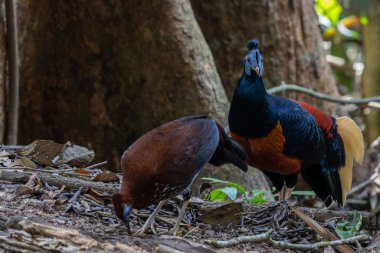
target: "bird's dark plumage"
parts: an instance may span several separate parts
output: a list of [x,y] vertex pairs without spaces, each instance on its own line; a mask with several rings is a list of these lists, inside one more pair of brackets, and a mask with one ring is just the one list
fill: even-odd
[[363,157],[364,146],[361,131],[353,121],[346,117],[336,119],[308,104],[267,94],[262,78],[264,68],[262,58],[258,48],[260,43],[253,40],[248,43],[249,52],[245,59],[244,70],[236,88],[231,104],[229,115],[229,123],[232,137],[244,146],[248,154],[248,163],[253,166],[264,171],[279,191],[285,183],[288,189],[294,188],[297,180],[297,174],[301,172],[305,179],[311,186],[318,196],[325,200],[329,195],[340,204],[344,204],[346,195],[351,185],[353,159],[360,162]]
[[197,174],[209,162],[218,166],[227,163],[233,163],[244,171],[248,170],[246,162],[247,156],[242,146],[227,136],[222,127],[215,121],[205,116],[191,116],[172,121],[152,130],[141,137],[126,150],[121,159],[121,165],[123,173],[123,179],[120,192],[114,195],[113,199],[116,215],[123,220],[125,219],[123,211],[125,204],[130,208],[141,208],[161,201],[188,191],[189,187]]

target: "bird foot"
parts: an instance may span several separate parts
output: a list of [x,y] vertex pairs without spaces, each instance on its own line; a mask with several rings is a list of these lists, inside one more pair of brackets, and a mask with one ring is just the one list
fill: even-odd
[[325,207],[326,210],[334,210],[338,208],[339,206],[337,202],[336,201],[332,201],[332,203],[328,206]]
[[157,234],[155,228],[154,229],[155,219],[159,212],[161,208],[166,202],[166,200],[162,200],[158,205],[154,211],[149,217],[144,224],[143,227],[136,232],[137,235],[141,235],[145,233],[150,226],[152,232],[156,235]]
[[179,230],[178,226],[177,228],[172,228],[169,232],[169,234],[172,234],[174,236],[179,236],[181,233]]
[[137,236],[138,235],[142,235],[145,234],[148,229],[150,228],[152,232],[152,233],[156,235],[157,233],[154,227],[155,226],[155,222],[154,220],[150,221],[149,219],[144,223],[143,227],[136,231]]
[[292,196],[293,191],[294,187],[292,188],[287,188],[285,184],[281,190],[280,192],[279,190],[279,194],[278,199],[280,203],[281,201],[290,199]]

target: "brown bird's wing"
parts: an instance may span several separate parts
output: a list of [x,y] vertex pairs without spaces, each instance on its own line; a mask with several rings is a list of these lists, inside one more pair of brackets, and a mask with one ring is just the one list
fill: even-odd
[[127,192],[136,207],[155,203],[160,200],[177,195],[188,187],[202,167],[209,161],[217,147],[219,140],[219,131],[214,121],[204,116],[197,116],[182,118],[165,124],[149,132],[136,141],[124,154],[122,158],[123,177],[123,181],[121,192]]
[[246,172],[248,169],[247,161],[248,157],[246,152],[244,148],[241,144],[234,140],[226,134],[223,127],[218,123],[216,123],[218,128],[220,137],[218,146],[212,157],[208,163],[218,166],[228,163],[232,163],[233,164],[242,170]]

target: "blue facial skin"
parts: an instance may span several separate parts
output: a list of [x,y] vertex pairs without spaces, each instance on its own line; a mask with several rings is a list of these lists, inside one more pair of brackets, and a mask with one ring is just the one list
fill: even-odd
[[123,210],[123,214],[124,222],[127,228],[129,234],[131,234],[129,223],[130,223],[130,214],[132,210],[132,208],[126,204],[125,203]]
[[124,221],[129,223],[130,219],[130,213],[132,209],[131,207],[126,204],[124,206],[123,213]]
[[252,49],[245,58],[245,70],[244,70],[246,75],[251,76],[252,73],[253,75],[252,71],[259,77],[261,77],[263,75],[264,69],[263,63],[263,59],[258,49]]

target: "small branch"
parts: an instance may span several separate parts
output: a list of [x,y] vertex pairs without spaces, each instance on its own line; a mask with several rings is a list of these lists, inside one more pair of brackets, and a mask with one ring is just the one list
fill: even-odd
[[[15,250],[13,252],[80,252],[146,252],[136,246],[132,246],[119,242],[114,243],[100,242],[89,236],[83,234],[78,230],[46,224],[42,224],[27,220],[16,221],[10,228],[9,226],[10,235],[6,236],[0,236],[0,248]],[[51,242],[49,243],[40,243],[42,242]]]
[[18,145],[0,145],[0,148],[6,150],[17,150],[22,149],[26,146]]
[[76,202],[78,198],[81,193],[82,189],[82,188],[81,186],[71,198],[70,197],[69,203],[74,203]]
[[67,189],[78,189],[82,187],[85,188],[91,188],[101,192],[106,192],[110,194],[117,192],[120,188],[120,184],[112,183],[107,183],[90,181],[72,177],[66,177],[58,175],[40,172],[38,171],[33,172],[29,171],[23,171],[11,169],[0,169],[0,179],[3,180],[18,183],[24,183],[28,182],[30,176],[34,173],[43,181],[60,188],[63,185],[65,185]]
[[380,102],[380,96],[377,96],[365,98],[361,98],[341,97],[336,97],[332,96],[319,92],[315,91],[312,89],[292,84],[288,84],[282,83],[281,85],[269,89],[266,91],[270,94],[273,94],[282,92],[287,91],[291,91],[300,92],[317,98],[336,103],[345,104],[351,104],[364,105],[376,108],[379,108],[376,106],[372,106],[375,104],[372,102]]
[[[37,168],[25,167],[0,167],[0,169],[5,169],[24,170],[28,170],[41,172],[55,174],[62,174],[75,176],[80,177],[92,177],[92,175],[78,173],[72,172],[74,170],[68,169],[64,169],[60,170],[58,169],[54,169],[50,170]],[[79,169],[74,169],[77,170]]]
[[286,249],[304,251],[313,251],[330,246],[332,247],[341,245],[345,244],[354,243],[357,241],[365,241],[370,240],[373,238],[372,237],[368,235],[363,234],[361,235],[360,235],[344,239],[332,241],[323,241],[312,244],[297,244],[284,242],[280,241],[276,241],[270,238],[269,240],[269,244],[277,248]]
[[364,188],[375,180],[380,174],[379,169],[380,171],[380,164],[378,164],[376,168],[373,170],[375,171],[371,176],[370,178],[359,184],[352,188],[350,192],[346,195],[349,196],[355,193]]
[[273,229],[271,229],[266,232],[261,234],[260,234],[249,236],[242,236],[236,237],[232,239],[224,241],[220,240],[205,240],[205,243],[212,245],[212,246],[220,248],[227,247],[235,246],[241,244],[248,243],[267,242],[270,238],[271,234],[273,233]]
[[324,241],[312,244],[297,244],[280,241],[276,241],[271,238],[271,234],[273,233],[273,229],[269,229],[266,233],[250,236],[242,236],[234,238],[230,240],[223,241],[217,240],[205,240],[205,244],[206,243],[219,248],[230,247],[246,243],[262,243],[264,242],[272,246],[277,248],[294,250],[307,251],[312,251],[320,249],[326,247],[330,246],[332,247],[344,244],[353,243],[357,241],[364,241],[372,239],[371,236],[364,234],[345,239],[332,241]]
[[105,161],[102,161],[104,162],[97,163],[84,168],[82,169],[86,170],[90,170],[95,168],[100,167],[107,164],[109,162]]

